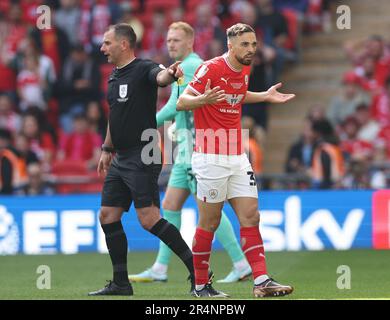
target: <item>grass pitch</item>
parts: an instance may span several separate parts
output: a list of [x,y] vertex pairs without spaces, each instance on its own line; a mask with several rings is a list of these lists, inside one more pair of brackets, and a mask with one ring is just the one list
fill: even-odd
[[[349,251],[287,252],[267,252],[267,262],[269,274],[279,282],[292,285],[295,289],[294,294],[279,299],[390,299],[390,251],[358,250]],[[87,293],[103,287],[106,279],[111,279],[111,267],[109,255],[104,254],[76,254],[78,255],[0,256],[0,299],[129,299],[128,297],[88,297]],[[188,293],[190,284],[186,280],[188,274],[184,266],[178,258],[174,257],[169,268],[168,283],[137,283],[133,284],[135,294],[131,299],[172,299],[179,300],[192,298]],[[128,257],[129,273],[137,273],[150,266],[156,257],[156,252],[129,252]],[[230,294],[233,299],[252,299],[252,281],[229,284],[221,284],[215,283],[214,287]],[[231,263],[226,253],[222,251],[213,252],[211,259],[211,266],[217,279],[223,278],[230,271]],[[39,276],[36,269],[41,265],[46,265],[50,267],[51,275],[51,289],[38,289],[36,284]],[[349,267],[351,271],[351,289],[338,289],[336,280],[343,274],[337,273],[337,269],[341,264]]]

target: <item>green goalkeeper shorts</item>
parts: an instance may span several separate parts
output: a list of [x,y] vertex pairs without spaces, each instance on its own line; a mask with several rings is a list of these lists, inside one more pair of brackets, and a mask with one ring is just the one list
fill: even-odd
[[181,163],[175,163],[173,166],[168,183],[168,186],[181,189],[185,189],[189,190],[192,194],[196,194],[196,180],[192,172],[192,168],[189,166],[185,164]]

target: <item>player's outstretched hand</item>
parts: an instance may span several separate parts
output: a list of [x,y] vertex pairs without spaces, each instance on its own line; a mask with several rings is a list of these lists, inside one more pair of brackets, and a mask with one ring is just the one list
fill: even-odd
[[202,96],[205,105],[206,104],[213,104],[225,101],[226,99],[224,90],[220,90],[220,86],[217,86],[213,88],[210,88],[211,82],[210,78],[209,80],[208,78],[205,88],[205,90]]
[[284,103],[294,98],[295,96],[295,94],[284,94],[277,91],[282,85],[282,83],[279,83],[269,88],[267,91],[268,94],[267,101],[273,103]]
[[175,63],[168,67],[168,70],[169,74],[177,78],[179,78],[183,76],[184,74],[181,67],[178,65],[182,62],[180,61],[176,61]]
[[112,157],[111,153],[102,151],[100,158],[98,163],[97,172],[99,176],[103,175],[104,176],[107,174],[109,167],[111,163]]

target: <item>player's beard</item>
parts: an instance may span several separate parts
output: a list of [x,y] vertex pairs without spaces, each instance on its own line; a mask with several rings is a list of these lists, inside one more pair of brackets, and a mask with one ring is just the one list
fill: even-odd
[[250,65],[251,65],[254,55],[253,55],[249,57],[244,58],[246,57],[245,56],[243,57],[236,56],[237,61],[243,65],[249,66]]

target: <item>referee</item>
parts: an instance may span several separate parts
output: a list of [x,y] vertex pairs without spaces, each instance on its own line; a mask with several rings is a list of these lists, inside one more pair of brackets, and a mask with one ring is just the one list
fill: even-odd
[[[100,221],[105,237],[113,268],[113,279],[104,288],[88,294],[93,296],[106,295],[133,295],[133,289],[128,279],[127,262],[127,254],[128,248],[127,239],[122,226],[121,219],[123,212],[128,211],[133,201],[140,222],[143,228],[155,235],[167,245],[183,261],[190,273],[190,277],[193,286],[194,272],[191,251],[182,238],[178,229],[160,216],[160,201],[157,181],[162,167],[161,162],[161,150],[156,146],[149,147],[154,142],[141,140],[143,132],[148,129],[156,129],[156,103],[158,86],[167,86],[183,75],[178,61],[166,69],[160,68],[155,62],[136,58],[134,52],[136,37],[134,30],[127,24],[121,23],[113,26],[105,33],[101,50],[115,67],[108,81],[108,93],[107,97],[110,109],[108,128],[97,170],[99,174],[105,175],[101,202]],[[145,155],[154,159],[151,163],[145,160]],[[153,154],[142,152],[151,149]]]

